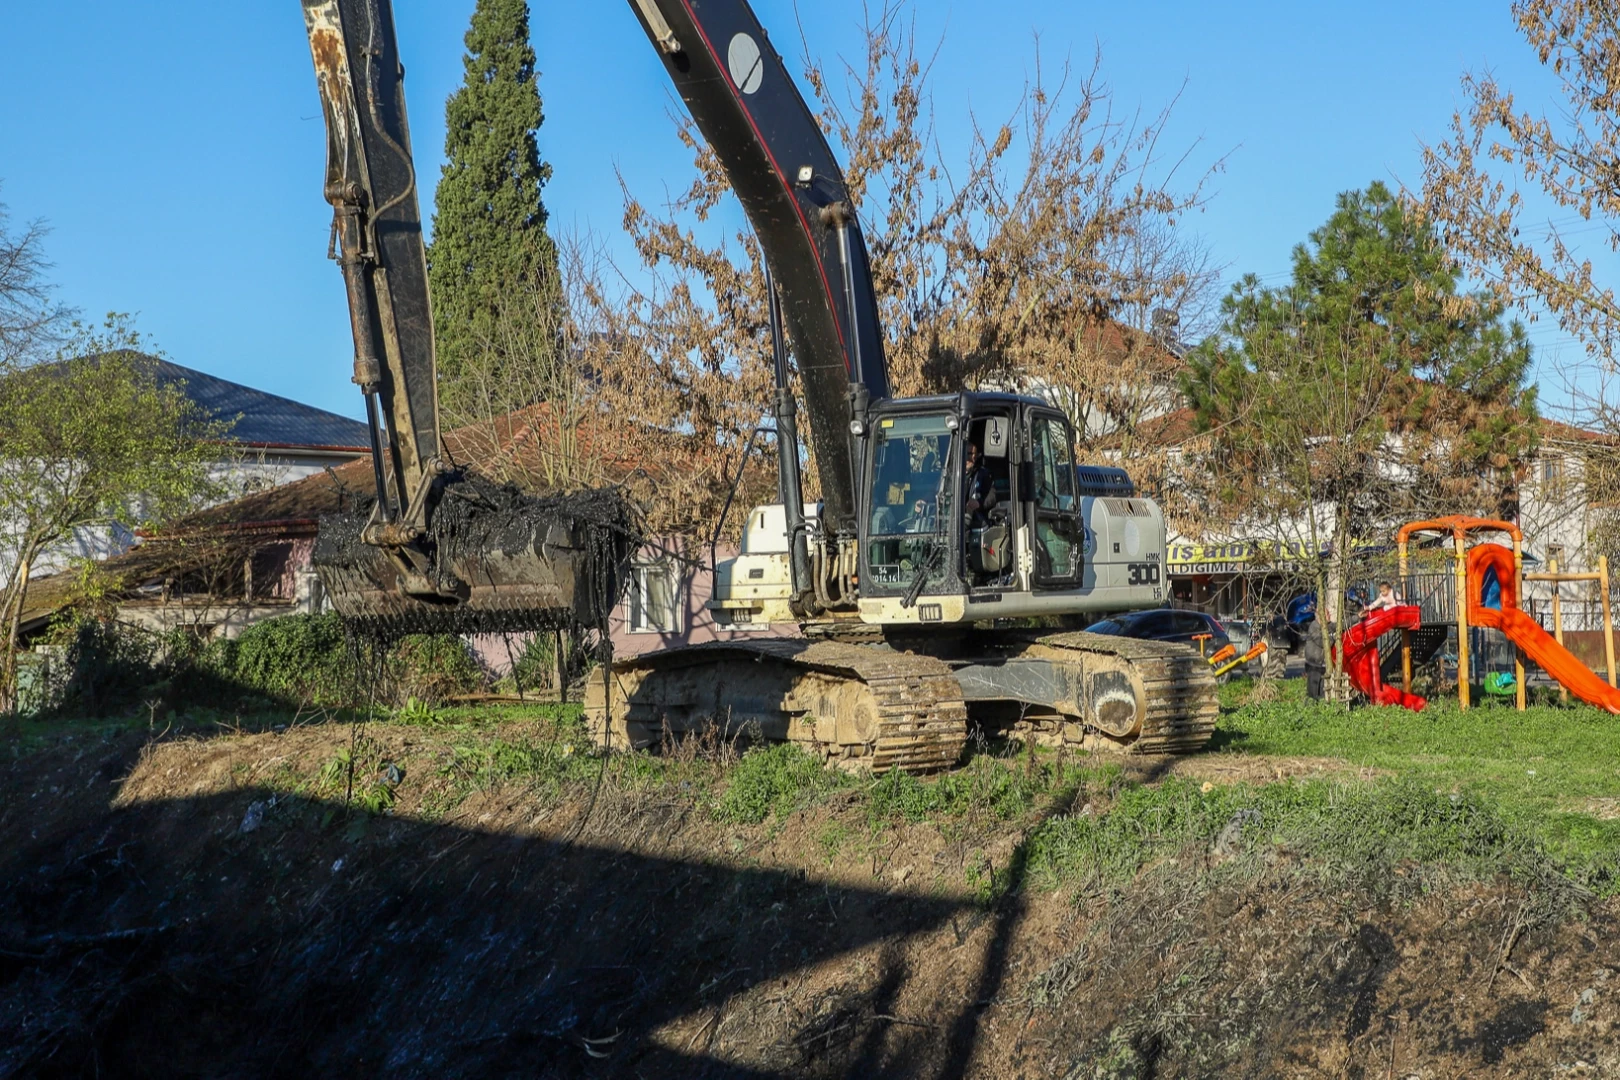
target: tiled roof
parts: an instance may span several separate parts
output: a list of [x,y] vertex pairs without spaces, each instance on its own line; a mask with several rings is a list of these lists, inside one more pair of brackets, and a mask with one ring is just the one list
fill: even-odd
[[233,442],[265,447],[352,449],[361,453],[369,450],[369,435],[364,423],[157,358],[152,358],[157,378],[164,385],[183,384],[183,391],[212,421],[235,421],[227,436]]

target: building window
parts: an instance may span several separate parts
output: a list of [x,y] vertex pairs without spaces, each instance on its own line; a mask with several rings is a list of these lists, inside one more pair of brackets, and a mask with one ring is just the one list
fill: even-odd
[[679,600],[678,576],[673,566],[666,562],[634,565],[629,596],[629,628],[631,632],[673,634],[682,632],[682,612]]
[[1543,461],[1543,480],[1548,483],[1555,483],[1563,479],[1565,471],[1562,457],[1548,456]]

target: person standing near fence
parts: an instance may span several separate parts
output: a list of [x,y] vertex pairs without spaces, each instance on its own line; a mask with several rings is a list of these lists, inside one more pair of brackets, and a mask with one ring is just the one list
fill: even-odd
[[[1323,639],[1323,628],[1317,619],[1313,618],[1301,629],[1305,636],[1304,649],[1306,686],[1307,696],[1314,700],[1322,700],[1324,696],[1324,684],[1327,656]],[[1326,625],[1328,636],[1336,636],[1336,626],[1330,619]]]

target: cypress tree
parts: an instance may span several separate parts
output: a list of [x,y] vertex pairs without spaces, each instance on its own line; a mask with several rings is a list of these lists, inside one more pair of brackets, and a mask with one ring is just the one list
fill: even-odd
[[442,392],[454,397],[456,378],[484,345],[495,339],[502,298],[552,286],[557,274],[557,251],[548,233],[542,190],[552,171],[540,158],[536,136],[543,119],[526,0],[478,0],[465,41],[465,82],[447,101],[446,160],[436,192],[433,237],[428,256]]

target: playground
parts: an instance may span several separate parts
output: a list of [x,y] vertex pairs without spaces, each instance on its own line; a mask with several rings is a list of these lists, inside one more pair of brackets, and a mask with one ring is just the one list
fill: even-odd
[[[1554,559],[1545,571],[1526,573],[1522,532],[1512,522],[1457,516],[1409,523],[1396,532],[1402,602],[1369,612],[1345,629],[1340,645],[1344,671],[1354,689],[1372,703],[1422,711],[1429,701],[1413,692],[1415,670],[1424,665],[1453,673],[1457,706],[1465,711],[1486,698],[1511,699],[1520,712],[1527,708],[1530,680],[1538,672],[1566,700],[1571,696],[1612,714],[1620,714],[1620,689],[1616,688],[1615,654],[1606,558],[1593,573],[1560,573]],[[1595,582],[1601,598],[1605,673],[1601,677],[1565,645],[1559,600],[1562,584]],[[1520,607],[1526,580],[1554,585],[1552,632]],[[1449,540],[1450,573],[1412,573],[1414,543],[1439,543],[1431,552],[1441,554]],[[1511,651],[1511,665],[1500,660],[1503,639]],[[1507,537],[1511,546],[1481,537],[1494,535]]]

